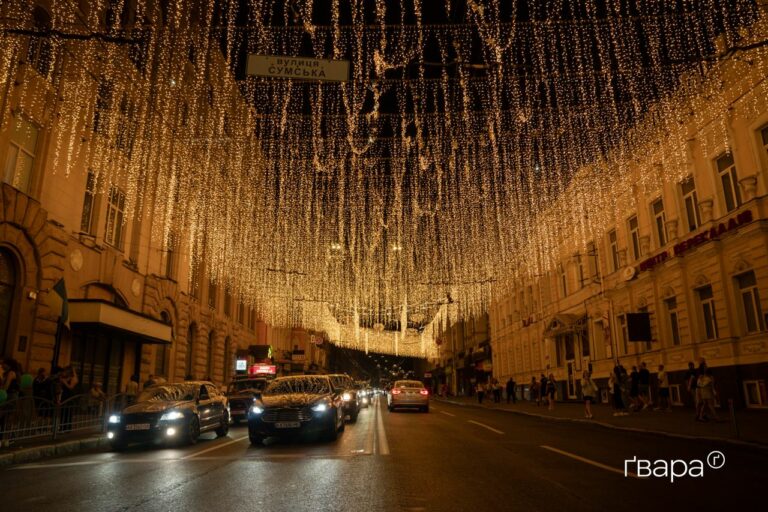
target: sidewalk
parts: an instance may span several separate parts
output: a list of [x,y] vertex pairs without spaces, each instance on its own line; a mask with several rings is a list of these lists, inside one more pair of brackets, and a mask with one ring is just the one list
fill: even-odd
[[34,461],[58,456],[69,455],[85,450],[103,447],[108,445],[106,438],[101,434],[92,433],[72,434],[63,435],[54,442],[49,439],[31,440],[14,444],[7,448],[0,449],[0,468],[6,467],[13,464],[29,463]]
[[486,399],[480,406],[476,397],[444,397],[434,396],[435,400],[460,405],[502,410],[515,413],[564,421],[573,421],[598,424],[605,427],[676,436],[753,443],[768,446],[768,411],[744,410],[735,412],[739,433],[737,437],[727,409],[718,409],[721,422],[697,422],[691,409],[674,406],[670,412],[647,410],[623,416],[613,416],[613,411],[608,404],[592,405],[593,419],[585,419],[583,403],[557,402],[553,411],[548,411],[546,405],[538,406],[534,403],[519,401],[515,404],[496,404]]

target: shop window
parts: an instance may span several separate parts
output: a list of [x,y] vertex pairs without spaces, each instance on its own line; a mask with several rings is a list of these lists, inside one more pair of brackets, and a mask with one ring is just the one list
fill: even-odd
[[741,206],[742,202],[739,187],[737,170],[734,162],[733,155],[725,153],[716,160],[717,171],[720,178],[720,183],[724,197],[726,211],[730,212]]
[[759,380],[746,380],[743,382],[745,399],[747,407],[760,408],[768,407],[768,392],[766,389],[766,381],[761,379]]
[[641,255],[640,250],[639,230],[639,226],[637,216],[632,216],[627,220],[628,227],[628,231],[630,243],[633,259],[635,260],[639,259]]
[[718,329],[716,317],[716,310],[712,287],[709,285],[696,290],[700,304],[701,320],[704,335],[706,340],[713,340],[718,338]]
[[735,277],[736,282],[739,292],[742,308],[744,325],[747,333],[754,333],[764,330],[763,317],[755,274],[752,270]]
[[655,229],[656,239],[659,248],[667,244],[668,237],[666,225],[666,217],[664,209],[663,199],[660,198],[653,202],[651,206]]
[[88,170],[82,210],[80,231],[84,233],[93,234],[94,224],[94,218],[96,211],[96,176],[94,172]]
[[112,186],[110,189],[108,206],[107,207],[107,217],[105,235],[105,242],[110,245],[122,251],[124,239],[125,229],[125,210],[126,196],[124,192],[116,186]]
[[681,344],[681,340],[679,326],[679,321],[677,307],[677,302],[675,297],[671,297],[664,301],[669,324],[670,337],[674,346],[677,346]]
[[617,271],[620,267],[619,249],[618,248],[617,233],[615,229],[609,232],[608,235],[611,256],[612,266],[612,271]]
[[5,249],[0,248],[0,357],[9,355],[10,341],[9,330],[14,308],[17,280],[16,263],[15,258],[12,253]]
[[696,231],[701,224],[701,219],[698,207],[698,198],[695,183],[693,176],[688,176],[680,185],[685,211],[688,230],[690,232]]
[[39,129],[34,125],[19,115],[12,122],[13,127],[10,136],[10,141],[4,175],[4,181],[25,194],[29,194],[32,181],[32,176],[39,134]]

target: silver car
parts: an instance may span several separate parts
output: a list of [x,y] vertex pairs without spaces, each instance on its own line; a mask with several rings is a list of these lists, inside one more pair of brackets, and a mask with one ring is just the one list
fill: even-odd
[[400,380],[395,382],[387,397],[388,403],[388,408],[390,412],[397,408],[417,408],[424,412],[429,412],[429,392],[420,381],[410,380]]

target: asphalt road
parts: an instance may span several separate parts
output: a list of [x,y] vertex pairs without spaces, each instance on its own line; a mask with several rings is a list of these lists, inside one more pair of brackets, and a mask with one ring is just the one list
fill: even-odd
[[[196,446],[164,449],[135,447],[121,453],[95,452],[8,468],[0,472],[0,510],[89,511],[131,510],[150,511],[231,511],[235,510],[296,511],[428,511],[639,510],[718,510],[762,503],[768,479],[768,450],[612,430],[594,426],[538,419],[502,412],[433,402],[431,413],[403,412],[389,413],[382,402],[364,411],[336,442],[270,442],[264,447],[250,447],[244,427],[233,427],[228,437],[218,439],[207,433]],[[701,460],[704,468],[702,477],[681,477],[670,483],[669,477],[639,478],[624,475],[624,460],[635,457],[649,460],[661,475],[660,460]],[[707,465],[707,455],[716,449],[726,458],[723,468],[713,469]]]

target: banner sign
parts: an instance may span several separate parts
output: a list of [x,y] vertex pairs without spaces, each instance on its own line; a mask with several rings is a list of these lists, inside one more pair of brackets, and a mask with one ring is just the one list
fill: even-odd
[[342,82],[349,80],[349,61],[328,60],[303,57],[271,56],[250,54],[248,58],[246,71],[248,75],[277,78]]
[[277,365],[252,365],[248,370],[249,375],[275,375],[277,372]]

